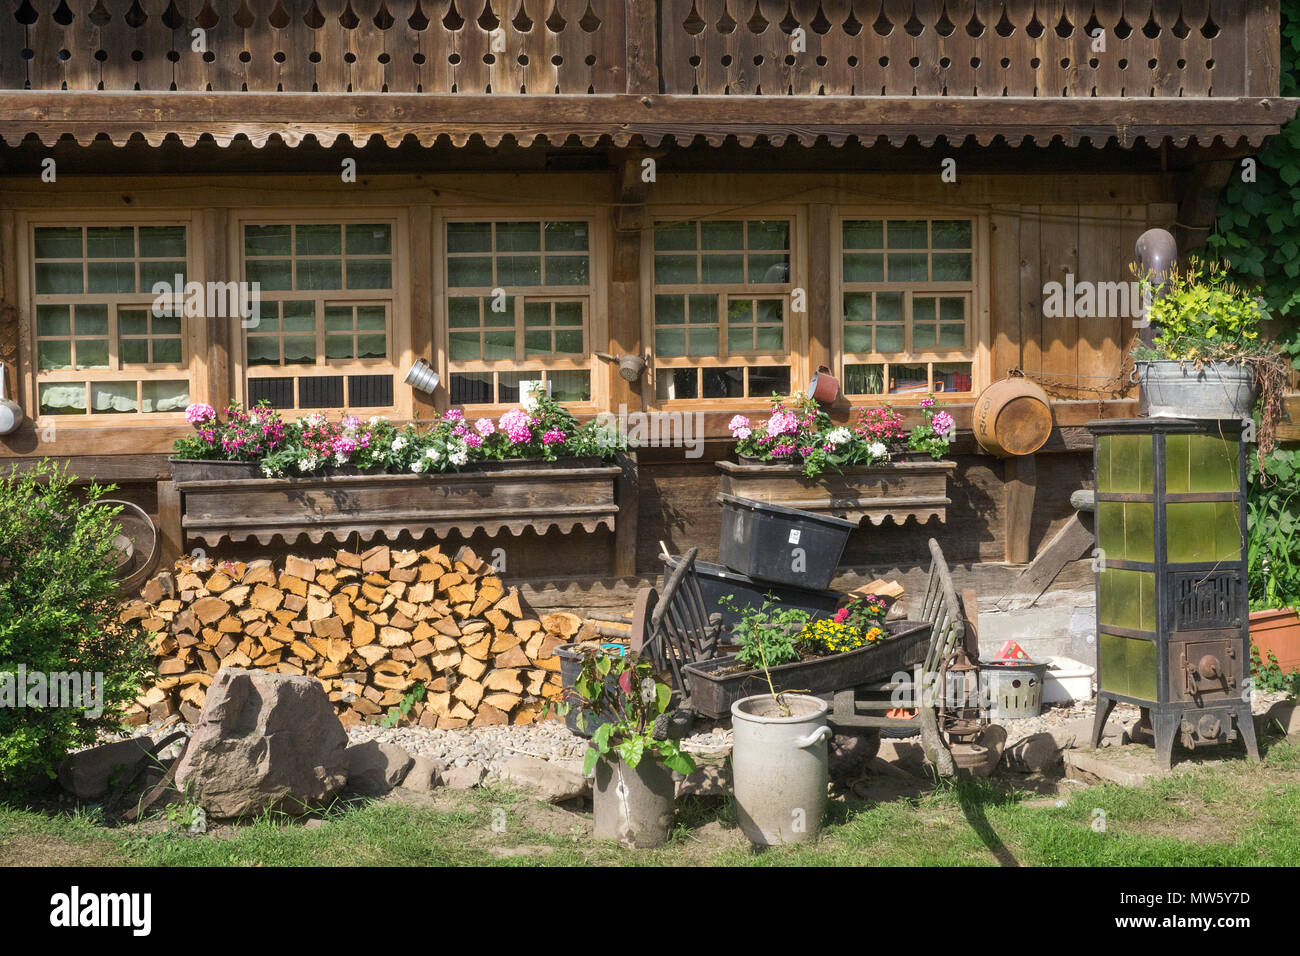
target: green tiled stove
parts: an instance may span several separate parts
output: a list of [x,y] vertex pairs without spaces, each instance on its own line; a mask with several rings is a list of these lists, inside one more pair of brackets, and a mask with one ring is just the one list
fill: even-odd
[[1246,530],[1246,445],[1241,441],[1242,421],[1144,418],[1090,422],[1088,427],[1095,437],[1096,528],[1100,559],[1097,580],[1098,703],[1091,744],[1097,747],[1108,715],[1119,700],[1142,707],[1141,729],[1152,737],[1160,766],[1170,768],[1175,738],[1188,748],[1234,741],[1240,732],[1250,756],[1259,760],[1248,690],[1249,656]]

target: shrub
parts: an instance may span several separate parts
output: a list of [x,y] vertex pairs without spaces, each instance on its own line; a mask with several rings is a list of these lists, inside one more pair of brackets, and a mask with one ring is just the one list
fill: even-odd
[[[21,698],[28,706],[0,705],[0,790],[16,790],[50,776],[69,748],[92,744],[99,732],[121,726],[121,707],[137,694],[149,662],[147,636],[138,623],[123,625],[118,622],[119,605],[113,569],[116,508],[98,502],[105,490],[93,484],[81,494],[72,488],[73,476],[44,460],[30,471],[0,477],[0,682],[9,685],[14,704]],[[21,697],[28,684],[17,685],[20,664],[27,674],[97,674],[92,699],[104,709],[96,716],[97,707],[52,707],[44,696]]]

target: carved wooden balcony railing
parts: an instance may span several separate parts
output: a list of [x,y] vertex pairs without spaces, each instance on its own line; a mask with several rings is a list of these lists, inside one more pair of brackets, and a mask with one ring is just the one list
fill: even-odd
[[1279,61],[1278,13],[1275,2],[1231,0],[6,0],[0,8],[0,88],[9,90],[208,91],[481,94],[667,94],[1044,97],[1216,97],[1277,96]]

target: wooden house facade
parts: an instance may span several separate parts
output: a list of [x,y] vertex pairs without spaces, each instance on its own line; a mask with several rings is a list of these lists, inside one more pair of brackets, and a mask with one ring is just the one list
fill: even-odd
[[[617,528],[465,534],[482,549],[506,548],[510,573],[566,605],[621,603],[629,579],[656,575],[660,549],[717,551],[719,462],[732,454],[726,422],[737,413],[761,418],[771,392],[800,392],[823,366],[844,386],[840,413],[887,401],[914,417],[921,397],[933,391],[958,421],[946,513],[868,526],[854,537],[844,563],[868,574],[923,564],[932,534],[959,567],[1026,564],[1073,513],[1068,494],[1089,483],[1087,420],[1134,414],[1124,357],[1134,317],[1122,308],[1044,309],[1049,283],[1127,283],[1135,238],[1153,225],[1173,229],[1186,250],[1205,238],[1219,189],[1296,111],[1280,94],[1278,3],[1180,0],[6,0],[0,9],[0,356],[26,422],[0,441],[0,457],[13,468],[54,457],[82,477],[115,482],[156,519],[170,555],[189,549],[167,458],[189,402],[270,401],[292,416],[315,410],[418,420],[455,404],[476,417],[514,404],[520,380],[544,378],[576,414],[657,412],[686,440],[639,448],[634,475],[623,476]],[[972,406],[984,387],[1015,373],[1039,382],[1053,399],[1052,437],[1033,458],[995,459],[972,440]],[[262,318],[254,327],[209,302],[201,316],[151,317],[152,284],[178,277],[218,291],[258,281]],[[405,369],[423,357],[442,379],[432,396],[404,384]],[[606,356],[644,356],[648,370],[631,383]]]

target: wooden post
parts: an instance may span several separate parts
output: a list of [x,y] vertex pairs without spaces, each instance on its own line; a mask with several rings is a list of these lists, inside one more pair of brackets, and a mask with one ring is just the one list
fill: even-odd
[[657,54],[658,38],[658,0],[627,0],[625,7],[625,39],[626,89],[628,93],[645,94],[658,94],[660,90],[660,74]]
[[1012,564],[1024,564],[1030,560],[1030,533],[1036,486],[1036,460],[1034,455],[1009,458],[1005,465],[1005,561]]
[[165,568],[174,562],[184,552],[183,533],[181,524],[182,516],[180,493],[171,479],[157,482],[157,521],[160,539],[160,566]]
[[[621,354],[645,355],[641,336],[641,297],[640,254],[643,229],[649,224],[645,203],[649,185],[641,179],[643,154],[626,154],[619,168],[616,186],[616,201],[610,257],[608,349],[616,358]],[[645,382],[630,383],[621,377],[611,364],[606,370],[609,380],[609,409],[616,412],[623,405],[629,412],[642,409],[641,386]]]
[[614,572],[617,577],[631,577],[637,574],[636,561],[639,498],[639,485],[637,457],[635,452],[618,455],[617,462],[623,470],[616,482],[616,500],[619,510],[615,525],[614,552]]
[[[414,359],[425,358],[437,369],[439,362],[434,338],[432,208],[428,203],[412,207],[410,219],[410,331]],[[432,418],[436,410],[434,396],[413,388],[412,413],[415,418]],[[399,381],[397,388],[411,388]],[[399,367],[397,375],[404,375],[406,370]]]
[[[206,383],[200,383],[200,388],[207,387],[204,399],[215,408],[224,409],[230,402],[232,395],[232,366],[231,361],[232,341],[236,334],[242,334],[242,318],[235,316],[209,316],[207,323],[207,342]],[[203,234],[203,257],[202,270],[207,281],[224,281],[232,272],[228,258],[228,209],[207,208],[201,211],[200,223]]]

